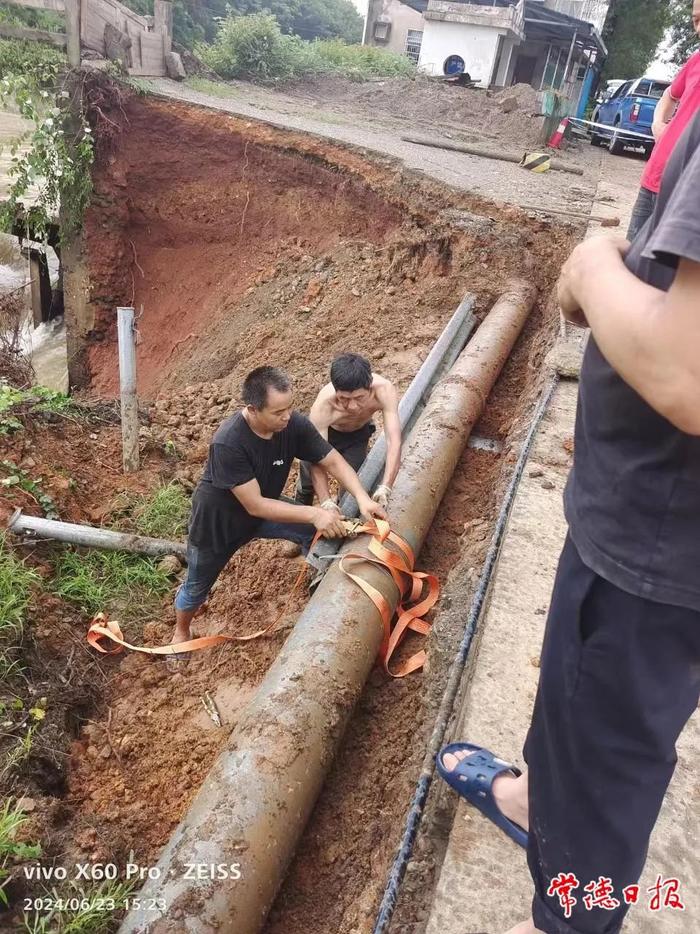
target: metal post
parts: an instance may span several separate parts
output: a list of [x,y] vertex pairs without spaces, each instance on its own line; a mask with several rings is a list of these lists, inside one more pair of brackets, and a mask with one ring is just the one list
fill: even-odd
[[573,56],[573,54],[578,36],[577,31],[574,31],[564,71],[563,80],[563,85],[567,84],[568,74],[569,70]]
[[134,318],[134,308],[120,307],[117,310],[120,384],[121,398],[121,412],[123,447],[123,468],[125,473],[136,472],[139,468],[139,437],[138,404],[136,384],[136,362]]
[[539,90],[543,90],[548,67],[550,60],[552,48],[551,42],[548,46],[547,56],[543,72]]
[[151,556],[175,555],[184,560],[186,556],[186,547],[184,543],[152,538],[133,534],[116,532],[106,529],[25,515],[18,508],[12,516],[7,529],[14,534],[37,539],[49,539],[87,547],[115,551],[122,551],[145,554]]

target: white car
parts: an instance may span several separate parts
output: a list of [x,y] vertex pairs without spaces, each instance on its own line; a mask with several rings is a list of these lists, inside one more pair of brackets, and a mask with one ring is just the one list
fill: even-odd
[[598,120],[600,105],[608,101],[621,86],[625,83],[625,79],[613,79],[607,81],[605,87],[600,89],[596,98],[596,104],[597,104],[592,117],[593,122],[597,122]]

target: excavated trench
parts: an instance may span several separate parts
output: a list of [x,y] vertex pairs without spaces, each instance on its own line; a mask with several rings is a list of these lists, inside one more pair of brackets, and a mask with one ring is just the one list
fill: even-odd
[[[475,292],[480,317],[488,310],[508,276],[521,275],[536,281],[541,297],[497,384],[475,433],[504,442],[502,454],[468,448],[461,459],[417,564],[446,582],[456,563],[479,571],[505,479],[540,384],[539,366],[557,325],[548,297],[572,232],[528,218],[516,210],[443,188],[387,159],[322,140],[200,108],[133,94],[103,111],[113,128],[101,147],[86,230],[90,302],[95,315],[86,353],[91,395],[111,399],[118,391],[115,308],[126,303],[139,310],[138,389],[150,422],[142,431],[147,449],[174,448],[179,458],[171,472],[189,489],[200,474],[214,427],[236,407],[238,388],[246,371],[265,362],[283,366],[294,376],[298,408],[307,411],[337,351],[359,350],[404,390],[466,291]],[[73,741],[60,823],[52,828],[53,847],[63,861],[125,861],[131,852],[140,865],[152,865],[281,646],[306,598],[300,595],[272,637],[197,654],[186,673],[169,677],[160,662],[132,653],[110,660],[98,718]],[[397,841],[452,649],[431,644],[426,671],[397,681],[373,672],[265,929],[268,934],[354,934],[370,930]],[[300,565],[282,558],[279,543],[252,543],[231,561],[197,625],[198,633],[251,632],[282,610]],[[133,636],[148,645],[168,640],[172,613],[167,599],[160,614]],[[206,690],[214,697],[225,724],[216,728],[201,705]],[[102,498],[117,494],[120,477],[108,474]],[[74,503],[72,519],[95,521],[79,504]],[[460,634],[440,634],[456,644]]]

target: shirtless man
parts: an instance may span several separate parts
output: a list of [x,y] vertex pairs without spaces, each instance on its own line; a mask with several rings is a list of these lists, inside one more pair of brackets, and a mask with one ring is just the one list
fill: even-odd
[[[320,391],[311,409],[310,420],[321,434],[357,472],[360,468],[367,454],[369,440],[376,430],[371,417],[377,412],[382,411],[387,447],[386,463],[382,483],[375,491],[372,498],[385,509],[400,465],[402,437],[398,411],[398,393],[390,381],[373,373],[369,361],[356,353],[344,353],[333,360],[330,372],[331,382]],[[302,462],[296,492],[296,502],[306,505],[312,504],[315,489],[321,503],[325,503],[330,499],[327,474],[323,468],[311,468],[308,463]]]

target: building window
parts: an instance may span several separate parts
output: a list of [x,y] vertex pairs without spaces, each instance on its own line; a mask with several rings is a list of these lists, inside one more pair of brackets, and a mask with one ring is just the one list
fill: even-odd
[[380,19],[375,23],[373,32],[375,41],[384,42],[388,42],[391,29],[391,22],[386,19]]
[[418,30],[408,30],[407,35],[405,52],[408,58],[412,60],[417,66],[419,59],[423,36],[423,32]]

